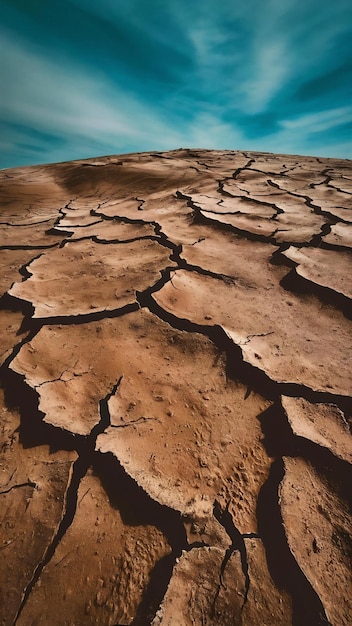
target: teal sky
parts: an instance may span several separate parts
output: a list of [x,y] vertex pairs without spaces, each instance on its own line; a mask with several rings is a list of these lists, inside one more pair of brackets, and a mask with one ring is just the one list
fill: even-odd
[[252,150],[347,158],[352,158],[352,6],[349,0],[150,0],[0,0],[0,167],[61,161],[108,154],[189,147]]

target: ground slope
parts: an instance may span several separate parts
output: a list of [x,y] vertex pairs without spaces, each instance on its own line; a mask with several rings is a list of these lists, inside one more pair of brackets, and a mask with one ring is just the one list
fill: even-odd
[[352,166],[348,161],[255,153],[180,149],[172,152],[135,154],[0,171],[0,365],[0,465],[0,547],[3,559],[0,577],[0,625],[5,626],[153,625],[348,626],[352,618],[351,423]]

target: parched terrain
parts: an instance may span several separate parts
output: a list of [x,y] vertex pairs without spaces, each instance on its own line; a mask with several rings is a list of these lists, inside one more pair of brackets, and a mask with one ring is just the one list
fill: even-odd
[[259,626],[350,626],[352,618],[352,468],[352,331],[352,166],[348,161],[256,153],[180,149],[172,152],[134,154],[0,171],[0,451],[0,626]]

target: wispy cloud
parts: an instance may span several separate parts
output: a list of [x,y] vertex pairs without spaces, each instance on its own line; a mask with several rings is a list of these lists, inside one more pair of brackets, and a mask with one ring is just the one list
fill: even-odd
[[249,79],[243,81],[240,92],[243,96],[243,109],[252,114],[256,114],[265,111],[273,98],[283,89],[291,71],[291,67],[290,59],[287,58],[287,51],[284,41],[277,39],[273,42],[269,42],[265,45],[261,45],[255,52],[253,60],[253,68]]
[[[46,59],[36,51],[25,48],[13,39],[6,41],[3,33],[3,43],[5,40],[7,61],[6,70],[3,74],[2,87],[7,94],[7,98],[0,101],[0,116],[3,121],[13,124],[20,120],[22,125],[34,130],[56,135],[66,142],[66,148],[73,151],[77,145],[104,146],[107,151],[117,151],[125,149],[129,145],[157,145],[167,147],[169,143],[179,139],[179,134],[169,125],[164,123],[160,116],[131,94],[119,89],[101,73],[90,74],[84,66],[70,64],[69,69],[51,60]],[[18,141],[20,137],[18,132],[13,141]]]
[[[171,148],[188,145],[218,148],[234,148],[306,153],[343,156],[348,154],[348,128],[351,118],[348,88],[335,88],[323,89],[324,76],[334,76],[336,67],[347,73],[349,65],[342,58],[348,47],[348,0],[322,5],[320,0],[268,0],[264,3],[257,0],[205,0],[199,5],[180,0],[162,3],[158,0],[132,0],[126,4],[112,0],[66,0],[37,3],[35,16],[23,0],[1,1],[2,11],[0,78],[2,94],[0,101],[0,123],[2,127],[2,165],[75,158],[95,154]],[[315,97],[314,84],[319,85],[321,97]]]
[[338,126],[345,124],[352,123],[352,106],[348,107],[342,107],[308,114],[293,118],[294,119],[282,120],[280,123],[283,128],[295,132],[304,130],[308,130],[309,133],[320,133]]

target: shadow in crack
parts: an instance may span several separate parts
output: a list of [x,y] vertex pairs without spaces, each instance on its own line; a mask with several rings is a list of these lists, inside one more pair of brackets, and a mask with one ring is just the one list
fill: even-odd
[[352,403],[349,397],[328,393],[324,391],[315,391],[301,383],[285,382],[278,382],[270,378],[265,371],[244,360],[241,346],[232,341],[221,325],[213,325],[199,324],[184,318],[178,317],[160,306],[154,298],[149,289],[145,291],[137,293],[137,298],[141,307],[145,307],[162,320],[166,322],[172,327],[182,331],[201,334],[209,338],[221,352],[226,353],[226,374],[228,378],[240,381],[248,386],[248,393],[253,390],[271,400],[278,400],[281,394],[292,396],[301,396],[312,402],[331,402],[336,404],[343,410],[348,412],[352,411]]
[[152,525],[159,529],[166,537],[171,548],[171,553],[160,560],[155,566],[151,574],[149,582],[143,593],[142,599],[133,622],[133,626],[148,626],[155,615],[166,592],[172,573],[175,560],[188,546],[186,532],[182,522],[180,513],[155,501],[139,486],[135,480],[128,475],[116,458],[110,453],[104,453],[96,452],[93,458],[93,471],[99,477],[108,497],[112,507],[118,509],[124,523],[131,526],[136,525]]
[[48,424],[43,421],[44,415],[39,409],[39,397],[36,391],[26,384],[22,375],[20,375],[9,369],[0,368],[0,385],[4,388],[6,406],[10,410],[18,410],[20,415],[19,440],[24,448],[30,448],[41,445],[49,445],[50,452],[54,452],[60,450],[76,450],[81,448],[87,438],[80,436],[75,436],[68,432]]
[[257,416],[260,422],[262,431],[264,436],[262,442],[267,452],[269,457],[279,457],[287,455],[293,455],[295,448],[295,438],[287,419],[280,404],[275,402],[274,404]]
[[176,555],[173,552],[158,561],[151,573],[149,583],[143,593],[142,600],[137,610],[136,615],[130,626],[150,626],[151,623],[156,614],[165,595],[171,578],[173,569],[175,562]]
[[278,500],[278,491],[279,485],[284,475],[283,463],[281,459],[273,462],[269,476],[259,495],[257,509],[258,529],[264,543],[269,570],[273,580],[279,589],[285,588],[292,596],[293,626],[307,625],[312,626],[325,626],[329,625],[322,603],[295,560],[288,546]]
[[306,279],[298,274],[294,267],[280,282],[280,286],[282,287],[287,291],[292,291],[304,297],[305,296],[310,298],[314,295],[319,298],[320,301],[325,304],[341,310],[347,319],[352,319],[352,304],[350,299],[345,295]]
[[33,315],[34,309],[31,303],[17,298],[12,296],[5,292],[0,298],[0,309],[3,310],[22,313],[24,319],[20,328],[18,332],[18,335],[29,330],[28,321],[32,319],[31,316]]
[[171,577],[175,559],[181,555],[182,550],[188,547],[186,533],[179,513],[153,500],[125,471],[116,459],[110,454],[94,453],[96,436],[106,425],[105,404],[110,394],[102,401],[100,406],[101,420],[88,437],[76,436],[43,422],[43,413],[38,409],[38,394],[25,383],[23,377],[8,369],[1,372],[1,384],[5,387],[6,403],[9,409],[19,409],[21,417],[20,432],[20,442],[26,448],[49,444],[51,450],[77,450],[79,457],[74,463],[72,476],[68,489],[65,508],[59,527],[42,560],[38,565],[19,608],[18,618],[45,566],[51,559],[56,549],[72,522],[76,512],[78,491],[81,480],[91,464],[95,474],[100,480],[109,498],[111,506],[118,509],[124,522],[128,525],[153,525],[163,533],[171,548],[171,553],[162,558],[154,567],[133,621],[134,626],[147,626],[153,618],[164,596]]
[[278,458],[283,456],[300,457],[310,462],[319,472],[332,487],[333,491],[338,493],[342,498],[352,506],[352,494],[349,487],[352,482],[352,467],[350,463],[334,455],[332,451],[308,439],[294,434],[286,416],[280,404],[275,403],[261,414],[257,416],[261,424],[261,428],[264,436],[262,442],[269,456]]

